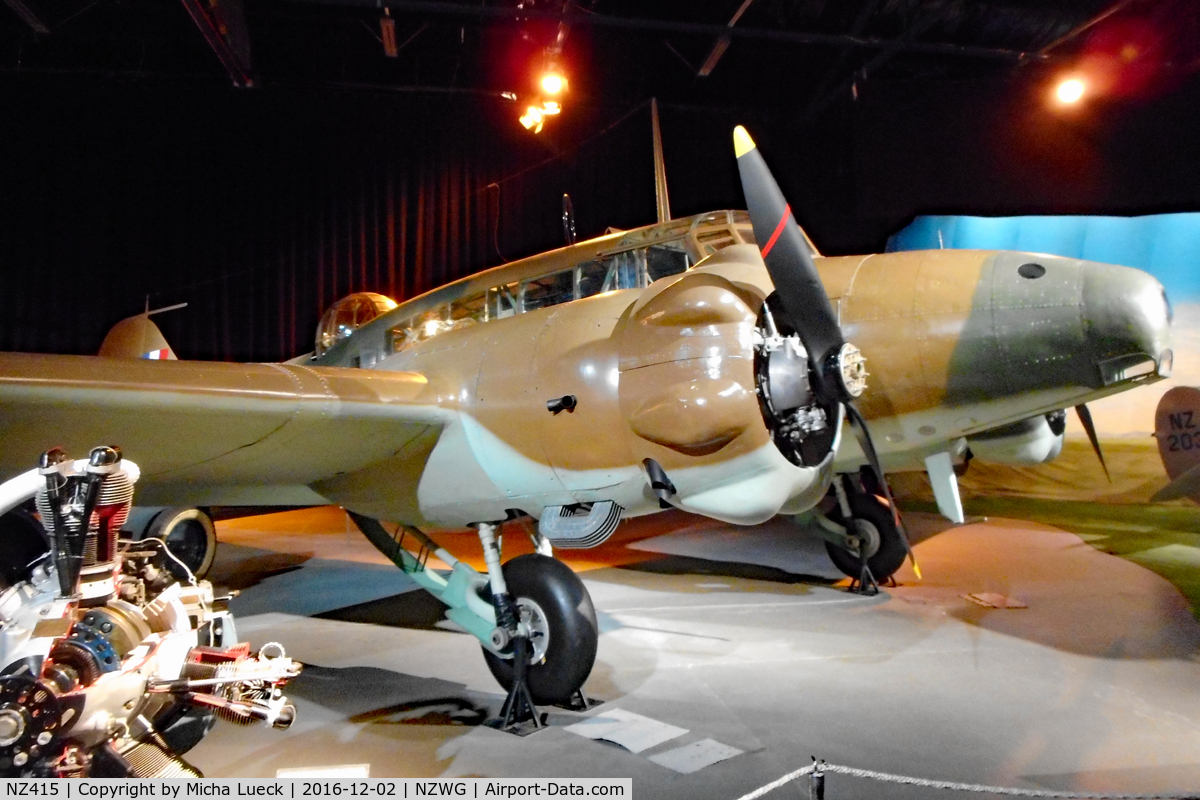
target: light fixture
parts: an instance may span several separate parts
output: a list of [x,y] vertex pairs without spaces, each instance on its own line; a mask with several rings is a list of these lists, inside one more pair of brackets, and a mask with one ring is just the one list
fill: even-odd
[[520,123],[527,129],[532,130],[535,134],[541,132],[544,122],[544,114],[542,109],[533,105],[529,105],[526,109],[525,113],[519,118]]
[[544,54],[544,67],[537,79],[537,91],[526,100],[526,108],[519,120],[524,127],[534,133],[540,133],[547,118],[562,113],[562,98],[568,89],[568,82],[563,70],[557,65],[560,49],[548,48]]
[[552,95],[557,95],[566,90],[567,85],[567,81],[561,72],[555,67],[550,67],[542,76],[540,80],[540,85],[541,89],[545,94]]
[[1069,105],[1079,102],[1085,94],[1086,87],[1083,81],[1077,78],[1069,78],[1060,82],[1055,91],[1056,97],[1060,103]]

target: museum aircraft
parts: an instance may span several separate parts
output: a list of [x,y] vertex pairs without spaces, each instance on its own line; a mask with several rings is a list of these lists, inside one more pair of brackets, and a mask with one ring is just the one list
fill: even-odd
[[[928,471],[943,510],[961,517],[954,471],[970,457],[1030,464],[1053,457],[1061,445],[1063,409],[1155,380],[1169,370],[1168,306],[1161,284],[1138,270],[1059,257],[1006,251],[930,251],[822,258],[804,235],[749,136],[738,128],[734,146],[750,212],[720,211],[617,232],[478,273],[397,305],[382,295],[358,292],[334,304],[320,320],[314,352],[277,365],[17,354],[0,354],[0,470],[10,475],[30,467],[50,444],[82,449],[103,441],[119,444],[141,464],[140,501],[171,506],[337,505],[345,507],[371,541],[449,607],[446,616],[480,639],[491,672],[510,690],[508,709],[575,700],[597,653],[595,613],[581,581],[551,554],[555,548],[593,547],[610,536],[621,520],[671,507],[745,526],[782,514],[816,513],[834,562],[849,575],[882,580],[899,568],[910,549],[881,475],[863,466]],[[474,526],[483,546],[487,572],[477,573],[420,532],[430,527]],[[500,564],[499,525],[523,519],[539,551]],[[451,570],[425,569],[433,555]]]

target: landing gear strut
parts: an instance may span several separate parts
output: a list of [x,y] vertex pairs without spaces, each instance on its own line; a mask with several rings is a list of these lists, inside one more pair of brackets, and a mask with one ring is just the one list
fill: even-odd
[[[598,642],[598,625],[591,599],[579,578],[562,561],[536,554],[527,554],[513,559],[504,565],[503,572],[509,594],[517,608],[521,625],[530,635],[515,638],[512,647],[496,652],[484,647],[484,656],[489,669],[500,684],[510,692],[504,713],[505,721],[518,691],[522,670],[529,697],[535,705],[577,706],[581,698],[580,690],[594,663]],[[522,639],[527,649],[523,659],[517,650]]]
[[[875,593],[869,589],[889,580],[903,563],[907,553],[901,533],[896,526],[890,509],[879,496],[860,491],[845,492],[844,502],[850,513],[846,514],[841,501],[827,515],[829,519],[845,527],[848,534],[858,541],[858,553],[828,541],[824,543],[834,566],[858,583],[857,589],[866,593]],[[845,481],[852,486],[854,481]]]
[[[554,705],[586,709],[590,704],[580,691],[594,664],[598,643],[598,626],[593,604],[584,585],[569,567],[552,557],[538,553],[522,555],[501,566],[496,525],[483,523],[476,526],[488,568],[485,575],[456,559],[415,528],[400,525],[390,531],[375,519],[348,512],[367,539],[423,588],[449,607],[445,615],[481,641],[487,666],[508,695],[495,727],[522,735],[540,729],[544,721],[537,705]],[[433,555],[451,567],[449,576],[426,568],[426,561]]]

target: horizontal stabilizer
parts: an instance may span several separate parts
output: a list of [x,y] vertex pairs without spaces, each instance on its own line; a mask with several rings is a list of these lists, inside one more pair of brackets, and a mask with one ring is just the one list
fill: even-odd
[[1178,499],[1184,497],[1195,499],[1200,498],[1200,464],[1192,467],[1174,479],[1165,487],[1158,492],[1151,498],[1151,502],[1158,502]]

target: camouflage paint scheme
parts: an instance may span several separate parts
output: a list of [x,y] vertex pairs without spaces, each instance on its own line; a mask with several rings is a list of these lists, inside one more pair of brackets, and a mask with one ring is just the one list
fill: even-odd
[[[238,364],[0,353],[0,472],[7,476],[29,469],[50,444],[81,452],[99,442],[117,442],[142,466],[141,503],[174,505],[339,504],[364,515],[419,526],[499,521],[513,508],[537,517],[549,506],[613,499],[631,516],[659,510],[642,461],[654,458],[676,485],[678,507],[745,525],[810,507],[824,495],[833,472],[854,471],[865,461],[853,436],[838,434],[833,450],[819,465],[796,466],[775,448],[756,394],[755,323],[772,286],[742,214],[720,212],[605,236],[480,273],[406,302],[358,328],[317,357],[303,356],[285,364]],[[960,461],[973,437],[985,440],[989,431],[1155,380],[1169,370],[1168,306],[1159,282],[1138,270],[1065,258],[1000,251],[943,250],[815,259],[846,336],[865,354],[870,377],[860,404],[888,470],[922,469],[925,456],[943,451]],[[503,286],[658,242],[683,242],[696,265],[640,288],[624,288],[450,330],[395,351],[392,330],[425,312]],[[724,247],[704,246],[698,231],[720,227],[725,222]],[[574,410],[550,413],[546,401],[568,394],[578,398]],[[1031,263],[1042,267],[1034,278],[1020,274]]]

